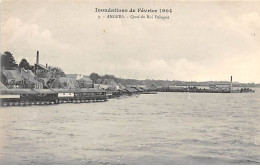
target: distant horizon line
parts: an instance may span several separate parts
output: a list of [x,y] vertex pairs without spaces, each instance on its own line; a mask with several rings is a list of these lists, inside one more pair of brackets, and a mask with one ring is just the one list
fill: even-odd
[[[150,78],[144,79],[129,78],[119,77],[115,76],[117,75],[111,74],[100,74],[96,72],[92,72],[88,75],[85,75],[89,77],[91,73],[95,73],[102,76],[107,75],[112,75],[116,78],[122,79],[137,80],[150,80],[161,81],[159,80],[164,81],[173,81],[188,82],[230,82],[230,80],[211,80],[195,81],[182,80],[172,79],[173,80],[165,79],[148,79]],[[260,84],[260,81],[259,83],[257,82],[245,82],[233,81],[233,83],[237,83],[252,84]],[[68,74],[79,74],[84,75],[86,74],[80,73],[65,73],[65,75]]]

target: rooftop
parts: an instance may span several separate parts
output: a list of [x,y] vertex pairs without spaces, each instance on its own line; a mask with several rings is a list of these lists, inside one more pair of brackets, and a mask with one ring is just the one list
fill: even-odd
[[35,64],[35,65],[40,67],[41,68],[45,70],[50,70],[48,68],[43,65],[39,64]]
[[15,79],[20,80],[21,78],[21,73],[17,70],[3,70],[3,73],[7,79]]

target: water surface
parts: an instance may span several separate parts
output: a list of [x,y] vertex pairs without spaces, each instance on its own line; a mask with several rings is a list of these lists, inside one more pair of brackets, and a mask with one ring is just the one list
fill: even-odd
[[64,104],[48,106],[6,107],[0,109],[0,164],[260,164],[260,119],[259,115],[260,109],[260,88],[255,93],[239,94],[181,93],[159,93],[155,95],[143,95],[120,99],[113,99],[103,103]]

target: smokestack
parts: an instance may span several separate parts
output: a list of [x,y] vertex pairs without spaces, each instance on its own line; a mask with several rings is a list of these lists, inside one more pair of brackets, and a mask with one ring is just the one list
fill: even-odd
[[39,51],[37,51],[36,64],[39,64]]
[[230,89],[233,90],[232,81],[232,75],[231,77],[231,82]]
[[48,64],[46,62],[46,68],[48,68]]

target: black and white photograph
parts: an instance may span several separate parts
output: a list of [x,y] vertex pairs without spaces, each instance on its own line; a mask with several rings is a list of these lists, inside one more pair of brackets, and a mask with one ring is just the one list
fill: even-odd
[[232,0],[199,1],[161,0],[96,0],[0,0],[0,49],[1,55],[0,80],[0,165],[260,165],[260,1]]

